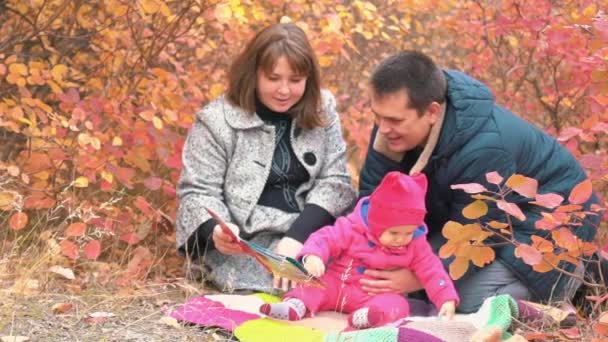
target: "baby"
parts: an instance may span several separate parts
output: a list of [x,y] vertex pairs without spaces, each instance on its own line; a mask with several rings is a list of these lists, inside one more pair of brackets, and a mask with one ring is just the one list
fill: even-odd
[[399,268],[412,269],[423,285],[429,297],[439,310],[439,316],[453,317],[459,298],[451,280],[426,240],[427,228],[424,222],[426,212],[425,199],[427,180],[424,174],[409,176],[395,171],[387,174],[379,186],[370,196],[360,199],[352,214],[337,219],[334,225],[323,227],[309,237],[299,255],[305,267],[312,275],[320,277],[325,285],[324,289],[299,285],[284,295],[281,303],[261,305],[260,312],[276,319],[297,320],[324,310],[333,310],[350,314],[348,321],[351,328],[361,329],[384,325],[409,315],[409,303],[401,293],[385,293],[373,295],[363,291],[359,282],[366,268],[388,270]]

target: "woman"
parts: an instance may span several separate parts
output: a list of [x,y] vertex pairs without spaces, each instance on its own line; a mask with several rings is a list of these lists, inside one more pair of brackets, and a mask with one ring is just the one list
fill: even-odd
[[356,195],[346,168],[345,146],[333,95],[320,89],[319,68],[312,48],[303,30],[292,24],[276,24],[265,28],[256,35],[232,64],[228,76],[229,86],[226,94],[205,106],[199,113],[186,141],[183,154],[183,168],[177,191],[180,202],[177,217],[177,244],[180,251],[206,267],[206,278],[223,291],[239,289],[272,292],[273,287],[287,290],[290,283],[285,279],[274,279],[253,258],[243,255],[237,244],[221,231],[204,208],[213,210],[245,239],[273,249],[280,254],[295,257],[308,236],[322,226],[330,224],[354,203]]

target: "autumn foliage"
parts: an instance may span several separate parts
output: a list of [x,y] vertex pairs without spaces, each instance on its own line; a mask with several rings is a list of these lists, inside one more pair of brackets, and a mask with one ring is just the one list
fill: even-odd
[[[224,92],[227,63],[258,28],[286,17],[305,28],[319,57],[324,82],[337,96],[355,179],[366,149],[372,119],[367,104],[366,81],[374,65],[389,54],[402,49],[421,49],[446,67],[462,69],[490,85],[500,102],[557,137],[582,163],[592,179],[574,190],[569,201],[576,206],[592,186],[604,196],[608,162],[607,138],[608,116],[608,3],[604,1],[460,1],[410,0],[406,1],[254,0],[211,1],[203,0],[106,0],[98,2],[71,0],[0,0],[0,216],[3,240],[0,253],[49,253],[48,266],[59,264],[75,268],[77,281],[123,284],[150,276],[180,276],[183,260],[174,253],[175,186],[181,167],[181,148],[197,108]],[[509,221],[484,225],[451,223],[444,230],[451,238],[441,254],[459,256],[451,274],[456,277],[471,263],[482,267],[494,258],[493,251],[481,242],[491,233],[517,244],[516,254],[542,272],[557,258],[551,253],[556,245],[568,249],[567,257],[575,258],[589,254],[596,246],[588,243],[571,249],[572,234],[560,229],[551,232],[552,241],[536,237],[531,245],[511,240]],[[533,192],[533,181],[520,174],[507,179],[505,187],[525,192],[540,205],[557,213],[547,214],[539,224],[549,226],[576,216],[576,208],[559,210],[563,197]],[[483,216],[485,196],[466,208],[466,217]],[[521,212],[506,201],[491,199],[510,216],[520,218]],[[488,182],[497,185],[498,175],[489,175]],[[487,189],[478,189],[471,194],[482,196]]]

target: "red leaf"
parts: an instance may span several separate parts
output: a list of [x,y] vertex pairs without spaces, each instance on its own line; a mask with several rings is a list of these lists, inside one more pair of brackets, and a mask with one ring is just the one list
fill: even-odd
[[84,253],[87,259],[93,260],[97,259],[101,252],[101,244],[99,240],[91,240],[85,245],[84,249]]
[[558,206],[562,203],[564,199],[561,195],[553,193],[549,193],[545,194],[536,194],[535,199],[537,200],[530,202],[530,203],[552,209]]
[[145,180],[144,181],[144,185],[149,189],[155,191],[160,189],[162,185],[163,181],[158,177],[149,177]]
[[486,173],[486,180],[490,183],[498,185],[502,184],[503,178],[498,172],[494,171],[492,172]]
[[152,209],[150,205],[146,200],[145,198],[141,196],[137,196],[134,202],[135,207],[137,207],[143,214],[147,215],[151,215],[153,210]]
[[580,340],[581,336],[579,329],[575,327],[571,327],[573,328],[563,329],[559,329],[560,333],[562,333],[565,337],[569,339]]
[[163,190],[165,193],[166,194],[171,197],[175,197],[176,195],[176,191],[175,186],[165,184],[164,186],[163,184]]
[[68,240],[64,240],[60,242],[61,253],[65,256],[73,260],[76,260],[79,256],[79,250],[77,245],[76,245],[72,242]]
[[580,134],[583,131],[579,128],[573,127],[566,127],[568,128],[562,130],[558,138],[557,139],[558,141],[563,142],[567,141],[576,136]]
[[10,228],[14,230],[20,230],[24,228],[27,224],[28,220],[28,217],[25,213],[21,212],[16,212],[10,217],[9,224]]
[[130,233],[126,233],[120,236],[120,240],[125,242],[130,245],[134,245],[140,242],[141,240],[137,235],[135,232],[128,232]]
[[526,264],[531,265],[535,265],[539,264],[542,260],[542,256],[541,252],[537,249],[527,244],[521,244],[515,248],[515,256],[521,258]]
[[455,189],[453,190],[459,189],[463,190],[467,193],[471,193],[474,194],[484,192],[488,191],[487,190],[483,185],[476,183],[470,183],[466,184],[461,184],[451,185],[451,189]]
[[502,200],[498,200],[497,203],[498,208],[502,210],[508,214],[520,220],[521,221],[525,221],[526,217],[521,210],[516,204],[507,202]]
[[592,184],[590,179],[587,179],[582,182],[576,185],[572,190],[570,194],[569,199],[570,203],[577,204],[582,204],[586,202],[590,198],[592,194]]
[[76,236],[83,236],[86,230],[86,224],[82,222],[76,222],[71,224],[66,228],[65,232],[65,236],[67,237]]
[[54,206],[56,202],[55,200],[51,198],[46,196],[43,192],[35,192],[30,196],[25,199],[24,204],[24,209],[48,209]]

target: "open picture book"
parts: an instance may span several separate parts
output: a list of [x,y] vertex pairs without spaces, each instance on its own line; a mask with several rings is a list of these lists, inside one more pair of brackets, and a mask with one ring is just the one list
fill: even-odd
[[269,249],[249,241],[242,239],[234,233],[218,215],[210,209],[205,208],[210,215],[217,223],[221,228],[224,233],[232,237],[241,247],[245,253],[253,257],[271,273],[276,276],[286,278],[301,284],[311,286],[323,288],[324,286],[320,280],[309,273],[300,262],[292,258],[278,254]]

